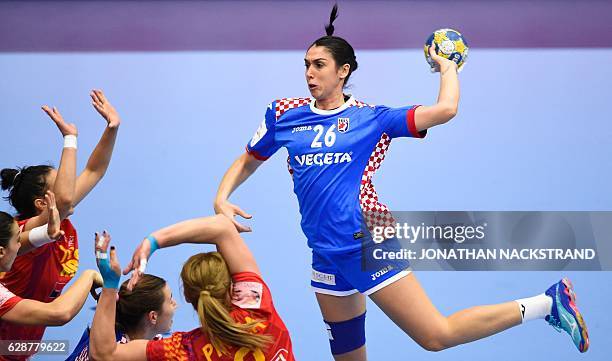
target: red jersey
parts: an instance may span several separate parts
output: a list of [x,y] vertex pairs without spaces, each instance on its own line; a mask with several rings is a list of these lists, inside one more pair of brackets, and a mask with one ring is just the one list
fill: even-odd
[[[78,267],[78,243],[76,231],[70,220],[66,219],[61,222],[61,228],[64,232],[64,236],[58,240],[44,245],[26,254],[17,257],[14,262],[11,271],[4,273],[0,273],[0,282],[9,290],[16,295],[24,299],[31,299],[47,303],[52,301],[59,296],[66,285],[76,274]],[[45,330],[46,326],[23,326],[0,321],[0,340],[41,340]],[[25,360],[28,356],[0,356],[0,360]],[[28,220],[22,220],[18,222],[20,227],[24,226]]]
[[167,360],[230,361],[264,360],[269,361],[294,361],[290,336],[288,331],[274,307],[270,290],[259,275],[249,272],[242,272],[232,276],[233,283],[232,296],[233,309],[229,312],[236,322],[244,323],[257,319],[263,319],[261,323],[255,326],[254,332],[271,335],[274,341],[264,350],[257,349],[254,352],[244,348],[229,347],[228,351],[231,356],[223,355],[214,348],[207,334],[202,332],[200,327],[189,332],[175,332],[168,338],[148,342],[146,352],[148,361]]
[[3,285],[0,282],[0,317],[7,313],[9,311],[18,303],[22,300],[22,298],[14,294],[10,291]]

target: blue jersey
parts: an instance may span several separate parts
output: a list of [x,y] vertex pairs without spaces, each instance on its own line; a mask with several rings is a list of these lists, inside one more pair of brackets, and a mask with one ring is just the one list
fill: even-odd
[[393,220],[387,207],[380,203],[372,183],[372,178],[384,158],[392,138],[403,137],[424,137],[426,132],[417,132],[414,120],[415,106],[396,108],[367,105],[351,97],[342,107],[332,110],[319,110],[310,98],[287,98],[274,101],[268,107],[264,119],[246,148],[251,155],[260,160],[265,160],[274,154],[279,148],[284,147],[288,150],[288,166],[294,182],[294,191],[297,196],[302,218],[301,224],[310,248],[321,251],[345,251],[359,248],[364,223],[371,230],[373,226],[393,224]]

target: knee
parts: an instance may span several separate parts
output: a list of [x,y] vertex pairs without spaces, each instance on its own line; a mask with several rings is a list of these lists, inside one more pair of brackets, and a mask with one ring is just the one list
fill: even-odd
[[331,322],[325,321],[326,326],[329,338],[331,351],[333,355],[342,355],[356,350],[365,345],[365,312],[363,314],[347,321],[335,322]]

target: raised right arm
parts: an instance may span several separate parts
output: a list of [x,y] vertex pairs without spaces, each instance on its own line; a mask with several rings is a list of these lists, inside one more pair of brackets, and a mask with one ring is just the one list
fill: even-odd
[[142,241],[134,253],[131,261],[123,272],[125,274],[134,271],[128,286],[128,290],[138,282],[139,277],[143,274],[148,259],[157,248],[166,248],[185,243],[214,244],[227,263],[230,273],[249,272],[260,274],[258,266],[252,253],[229,219],[222,214],[209,217],[205,217],[183,221],[156,231]]
[[64,137],[64,145],[53,189],[55,195],[59,213],[62,220],[69,216],[72,212],[73,208],[75,192],[76,176],[76,163],[77,151],[76,144],[77,130],[75,125],[66,123],[56,107],[52,108],[43,105],[43,109],[56,125]]
[[[77,155],[76,142],[78,132],[76,126],[65,122],[62,116],[55,107],[51,108],[45,105],[41,108],[51,119],[59,129],[64,138],[64,144],[56,177],[53,189],[50,189],[55,195],[57,206],[61,220],[67,218],[72,212],[75,193],[76,175],[76,159]],[[44,212],[29,219],[23,231],[31,230],[33,228],[41,226],[47,223],[47,216]]]

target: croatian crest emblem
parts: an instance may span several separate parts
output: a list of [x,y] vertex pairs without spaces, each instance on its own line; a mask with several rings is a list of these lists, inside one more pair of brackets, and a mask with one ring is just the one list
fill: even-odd
[[337,128],[340,133],[344,133],[348,131],[349,129],[350,121],[349,123],[349,118],[338,118],[337,124]]

